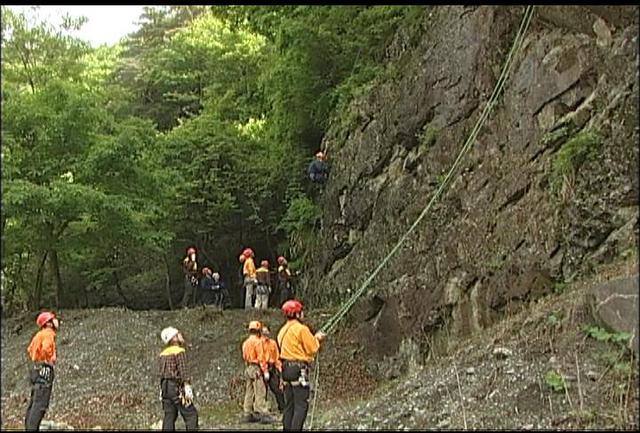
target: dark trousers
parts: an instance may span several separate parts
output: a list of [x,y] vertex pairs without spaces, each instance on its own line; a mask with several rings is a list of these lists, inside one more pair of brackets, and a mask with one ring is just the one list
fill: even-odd
[[294,299],[294,297],[293,288],[289,285],[283,285],[281,286],[280,299],[280,307],[287,301],[293,299]]
[[303,426],[305,421],[308,409],[308,402],[310,394],[310,389],[308,385],[304,387],[299,385],[293,386],[290,382],[285,382],[284,396],[285,404],[283,415],[283,430],[288,431],[302,431]]
[[217,291],[212,291],[212,301],[213,305],[220,307],[223,307],[224,295],[222,290],[215,290]]
[[52,390],[54,376],[53,375],[53,367],[50,367],[50,376],[48,380],[40,376],[39,369],[32,369],[29,378],[32,386],[30,400],[26,413],[25,420],[25,431],[38,431],[42,420],[49,406]]
[[268,383],[269,388],[273,393],[276,399],[279,412],[284,412],[285,403],[284,398],[284,392],[279,388],[280,378],[280,372],[274,367],[269,367],[269,375],[270,377]]
[[161,381],[162,397],[162,402],[164,414],[162,430],[167,431],[174,431],[176,418],[177,420],[178,411],[184,420],[186,430],[191,431],[198,430],[198,413],[193,403],[188,406],[184,406],[181,401],[177,383],[173,380],[164,379]]
[[182,307],[186,307],[195,305],[197,292],[197,283],[192,282],[191,277],[185,274],[184,283],[184,292],[182,302]]

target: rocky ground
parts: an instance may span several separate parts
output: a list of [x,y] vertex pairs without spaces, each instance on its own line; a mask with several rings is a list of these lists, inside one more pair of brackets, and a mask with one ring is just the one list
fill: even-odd
[[415,365],[407,375],[385,384],[374,395],[340,408],[318,413],[315,427],[326,429],[521,429],[638,429],[638,359],[636,353],[616,342],[612,334],[598,334],[586,298],[594,282],[575,285],[568,292],[549,296],[473,338],[458,342],[448,355],[430,360],[424,365]]
[[[449,354],[414,362],[407,373],[389,381],[376,378],[365,368],[368,342],[357,341],[349,327],[331,336],[321,354],[317,404],[306,423],[315,429],[504,429],[638,428],[638,362],[632,351],[596,330],[585,299],[591,283],[584,282],[544,298],[481,333],[453,344]],[[51,406],[42,426],[47,429],[157,429],[162,415],[155,374],[156,357],[161,347],[159,330],[172,324],[183,330],[191,346],[195,380],[195,389],[201,429],[281,429],[280,425],[249,425],[240,423],[242,392],[240,347],[248,321],[256,318],[267,321],[275,332],[284,321],[276,309],[260,315],[240,310],[223,311],[196,309],[167,312],[103,309],[61,311],[62,323],[59,338],[59,362]],[[26,381],[27,366],[25,349],[34,330],[30,315],[6,320],[2,322],[2,429],[21,429],[29,391]],[[310,326],[319,327],[333,312],[313,310],[309,311]]]
[[[222,311],[210,308],[170,311],[132,311],[114,308],[91,310],[64,310],[60,312],[61,328],[58,339],[59,358],[51,406],[43,424],[44,428],[61,428],[140,429],[159,428],[158,422],[162,416],[161,404],[158,400],[158,386],[156,358],[161,349],[160,330],[172,324],[182,330],[191,347],[194,382],[201,429],[280,428],[276,426],[247,425],[239,422],[242,414],[241,403],[244,391],[242,376],[243,365],[240,349],[248,322],[255,319],[266,321],[275,333],[285,321],[278,309],[260,313],[237,310]],[[21,428],[29,396],[26,347],[35,330],[30,314],[2,321],[2,429]],[[327,348],[327,362],[339,365],[336,355],[347,351],[340,348],[349,341]],[[329,312],[316,310],[310,314],[309,324],[318,326],[329,316]],[[343,389],[338,385],[333,388],[344,396],[358,393],[356,389]],[[328,383],[336,382],[329,376]]]

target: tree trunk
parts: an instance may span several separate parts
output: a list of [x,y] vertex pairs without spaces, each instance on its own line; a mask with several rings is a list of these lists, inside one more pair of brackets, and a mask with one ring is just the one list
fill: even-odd
[[122,288],[116,271],[114,271],[113,274],[118,295],[123,299],[126,308],[130,308],[129,301],[127,297],[126,297]]
[[60,300],[62,292],[62,282],[57,252],[55,249],[50,251],[51,255],[50,265],[51,263],[51,269],[54,274],[55,279],[56,283],[55,292],[55,303],[56,309],[60,309]]
[[43,255],[42,259],[38,268],[35,286],[35,292],[32,299],[32,305],[33,310],[37,310],[40,308],[40,304],[42,295],[42,283],[45,265],[48,255],[48,251],[45,251]]
[[170,311],[171,310],[173,310],[173,305],[171,293],[170,280],[170,269],[169,264],[166,257],[164,256],[163,255],[163,260],[165,264],[166,270],[166,292]]

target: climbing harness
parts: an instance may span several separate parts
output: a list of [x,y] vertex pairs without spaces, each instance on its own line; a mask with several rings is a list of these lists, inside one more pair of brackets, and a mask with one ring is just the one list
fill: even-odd
[[[527,30],[533,14],[534,6],[527,6],[519,28],[496,85],[482,113],[468,137],[450,170],[430,200],[416,220],[388,254],[362,285],[322,327],[321,331],[328,334],[334,330],[338,324],[368,287],[373,280],[427,214],[436,200],[450,182],[463,157],[471,147],[498,99],[510,72],[513,60],[521,48]],[[312,429],[319,386],[319,353],[316,359],[314,380],[315,388],[311,410],[309,428]]]

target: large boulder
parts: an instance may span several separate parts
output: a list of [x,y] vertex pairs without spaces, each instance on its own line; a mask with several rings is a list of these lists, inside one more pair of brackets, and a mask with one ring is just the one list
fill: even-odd
[[638,298],[639,288],[638,274],[632,276],[619,278],[595,285],[590,289],[589,296],[589,303],[595,319],[603,326],[614,332],[625,332],[631,334],[632,338],[629,344],[637,354],[639,349],[638,342],[639,316]]

